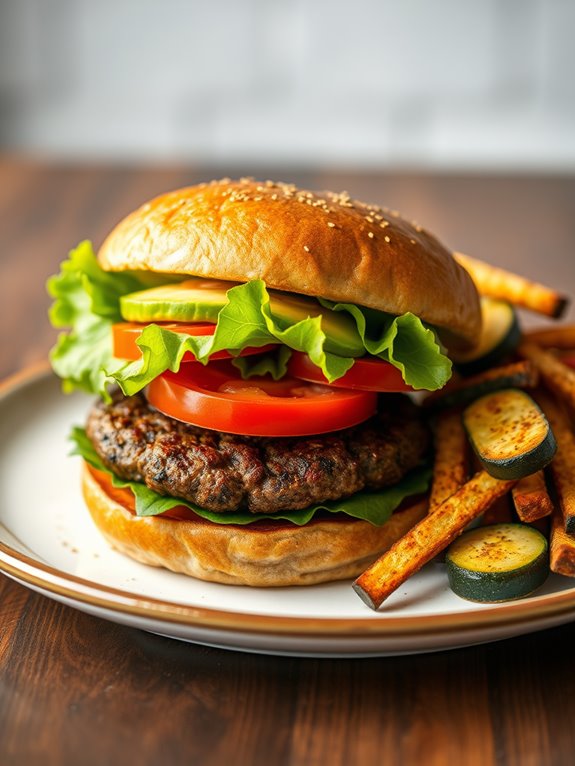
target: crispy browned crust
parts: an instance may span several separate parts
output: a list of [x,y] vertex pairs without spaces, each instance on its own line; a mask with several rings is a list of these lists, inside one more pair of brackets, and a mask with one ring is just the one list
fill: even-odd
[[339,301],[351,302],[396,315],[411,311],[427,322],[449,331],[452,342],[475,343],[481,322],[477,292],[469,275],[431,234],[399,217],[395,212],[351,200],[346,194],[312,193],[284,184],[260,183],[250,180],[232,182],[225,180],[169,192],[150,201],[121,221],[108,237],[98,253],[102,267],[111,271],[136,270],[193,275],[238,281],[262,278],[269,287]]
[[260,527],[245,527],[151,517],[137,517],[105,492],[103,487],[84,463],[82,478],[83,495],[95,524],[113,548],[145,564],[162,567],[206,581],[264,587],[312,584],[355,577],[426,514],[426,501],[417,501],[393,515],[385,525],[376,527],[365,521],[319,520],[300,527],[286,522]]

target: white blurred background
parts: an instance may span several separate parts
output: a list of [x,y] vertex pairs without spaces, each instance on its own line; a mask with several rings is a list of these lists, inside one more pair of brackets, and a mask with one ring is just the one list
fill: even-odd
[[188,160],[207,165],[339,166],[384,168],[509,169],[572,171],[575,167],[575,1],[567,0],[204,0],[0,0],[0,150],[70,159]]

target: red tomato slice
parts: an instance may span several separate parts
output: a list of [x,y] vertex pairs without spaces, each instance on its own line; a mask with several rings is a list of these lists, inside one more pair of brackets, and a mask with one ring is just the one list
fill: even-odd
[[[397,392],[414,391],[412,387],[405,383],[399,370],[389,363],[373,357],[367,358],[363,357],[356,359],[352,368],[340,378],[329,385],[336,387],[357,390],[381,392]],[[289,374],[306,381],[328,385],[328,382],[320,368],[313,363],[307,354],[300,352],[293,352],[288,368]]]
[[[123,322],[112,325],[113,339],[113,353],[115,357],[132,361],[141,359],[141,352],[136,342],[142,331],[147,325],[141,323]],[[154,322],[158,325],[175,332],[196,336],[213,335],[216,324],[204,322],[192,323]],[[238,355],[243,356],[263,353],[275,347],[271,344],[257,348],[245,348]],[[225,349],[212,355],[210,360],[228,359],[234,356]],[[184,356],[182,362],[196,362],[195,357],[188,351]]]
[[243,380],[231,362],[222,361],[206,365],[188,365],[177,373],[166,372],[154,380],[147,388],[146,395],[151,405],[168,416],[201,427],[231,433],[258,436],[302,436],[330,432],[357,425],[371,416],[376,411],[377,397],[375,393],[334,389],[327,386],[311,384],[292,378],[285,378],[274,382],[268,375]]

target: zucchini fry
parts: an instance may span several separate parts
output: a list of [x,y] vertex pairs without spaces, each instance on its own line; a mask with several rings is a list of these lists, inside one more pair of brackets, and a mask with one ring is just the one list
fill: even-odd
[[557,328],[547,328],[528,332],[524,335],[526,341],[540,346],[544,348],[552,348],[564,350],[571,350],[575,349],[575,325],[567,325]]
[[537,368],[527,360],[492,368],[476,375],[460,380],[451,381],[442,389],[427,396],[424,402],[424,406],[436,409],[468,404],[480,396],[504,388],[532,388],[537,385],[539,376]]
[[520,520],[525,523],[531,523],[535,521],[551,514],[553,510],[553,504],[547,491],[544,474],[542,470],[533,474],[522,478],[512,490],[512,496],[516,512]]
[[435,420],[433,427],[434,433],[435,455],[432,483],[429,502],[429,513],[431,513],[464,484],[468,477],[468,444],[461,418],[461,412],[454,410],[448,410],[439,414]]
[[472,278],[480,294],[506,300],[513,304],[553,318],[560,318],[569,303],[569,298],[541,284],[534,282],[523,277],[458,252],[454,252],[454,257],[462,267],[466,269]]
[[463,411],[463,424],[468,434],[472,446],[483,467],[492,475],[501,479],[519,479],[545,467],[554,457],[556,450],[556,442],[548,422],[540,408],[528,394],[518,389],[505,389],[482,396]]
[[493,478],[486,471],[480,471],[432,513],[426,516],[404,536],[400,539],[354,582],[353,587],[358,596],[372,609],[377,609],[385,599],[412,575],[452,542],[463,530],[467,524],[482,513],[499,497],[508,492],[516,482],[512,480],[504,481]]
[[538,369],[546,385],[558,394],[575,410],[575,370],[566,365],[551,353],[542,349],[531,343],[522,343],[518,349],[519,354],[533,363]]
[[559,508],[555,508],[551,518],[550,549],[550,568],[552,572],[570,577],[575,577],[575,538],[565,532],[563,516]]
[[493,603],[517,599],[530,594],[544,583],[549,574],[549,555],[547,538],[537,530],[525,524],[513,523],[502,523],[486,528],[477,528],[465,533],[449,547],[446,555],[447,573],[451,589],[460,597],[476,602]]
[[555,401],[546,392],[538,392],[537,400],[545,413],[553,430],[558,448],[554,459],[549,466],[549,470],[563,516],[565,529],[568,534],[575,534],[575,436],[570,427],[567,417]]

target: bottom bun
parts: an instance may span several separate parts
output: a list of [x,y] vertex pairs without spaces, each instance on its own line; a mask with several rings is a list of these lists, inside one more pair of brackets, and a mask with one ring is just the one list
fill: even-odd
[[94,522],[112,547],[122,553],[148,565],[159,566],[206,581],[263,587],[278,586],[307,585],[355,577],[426,514],[426,501],[419,499],[393,514],[383,526],[377,527],[365,521],[340,516],[333,520],[322,518],[301,526],[279,521],[261,522],[247,526],[216,524],[202,519],[184,520],[155,517],[136,517],[123,500],[127,491],[109,488],[88,465],[84,464],[82,479],[83,495]]

